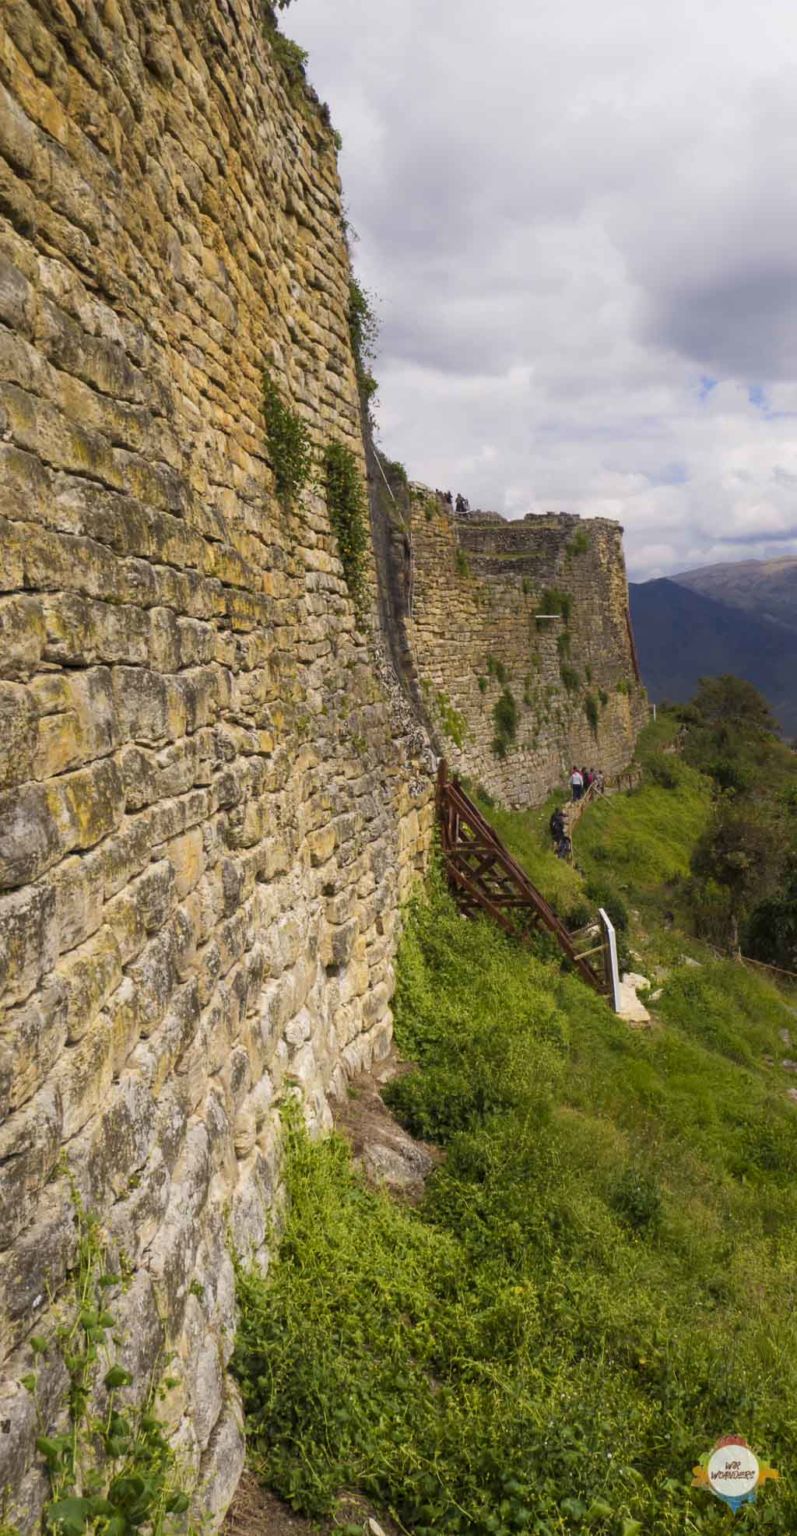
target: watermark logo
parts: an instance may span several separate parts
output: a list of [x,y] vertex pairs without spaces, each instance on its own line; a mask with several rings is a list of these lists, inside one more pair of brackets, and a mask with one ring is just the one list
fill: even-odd
[[755,1501],[758,1488],[768,1480],[777,1481],[780,1475],[774,1468],[760,1461],[744,1439],[738,1436],[727,1436],[717,1441],[713,1448],[702,1457],[693,1471],[692,1486],[707,1489],[737,1512],[744,1504]]

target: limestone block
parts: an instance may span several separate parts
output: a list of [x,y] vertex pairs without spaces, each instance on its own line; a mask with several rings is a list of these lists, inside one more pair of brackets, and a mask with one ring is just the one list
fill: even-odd
[[30,783],[0,795],[0,889],[20,886],[35,879],[57,861],[66,850],[67,844],[65,833],[45,787]]
[[53,889],[41,886],[34,886],[0,896],[0,995],[7,1005],[24,1000],[53,966],[57,957],[57,934],[53,922],[56,904]]
[[62,1129],[61,1103],[57,1091],[44,1087],[29,1104],[8,1119],[0,1130],[0,1248],[8,1245],[34,1213],[39,1192],[55,1166],[60,1148]]
[[54,823],[64,851],[90,848],[114,829],[121,822],[124,806],[124,790],[119,768],[112,759],[103,759],[90,767],[49,781],[42,787],[48,812]]
[[21,685],[9,682],[0,682],[0,784],[5,788],[20,784],[32,776],[37,731],[34,707],[29,692]]
[[58,977],[50,976],[41,985],[35,997],[22,1006],[7,1013],[0,1028],[0,1122],[9,1113],[23,1104],[41,1087],[48,1073],[58,1059],[66,1039],[67,1027],[67,990]]

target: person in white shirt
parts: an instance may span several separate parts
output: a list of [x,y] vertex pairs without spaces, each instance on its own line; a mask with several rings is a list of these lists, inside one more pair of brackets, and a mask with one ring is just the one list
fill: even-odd
[[583,794],[584,782],[582,773],[575,765],[570,777],[570,782],[572,794],[572,798],[574,802],[580,800]]

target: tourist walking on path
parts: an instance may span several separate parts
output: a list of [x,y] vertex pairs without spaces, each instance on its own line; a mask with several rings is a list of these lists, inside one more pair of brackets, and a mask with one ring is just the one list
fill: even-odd
[[583,775],[576,765],[574,766],[570,777],[570,782],[572,794],[572,798],[574,802],[580,800],[583,794],[584,784]]

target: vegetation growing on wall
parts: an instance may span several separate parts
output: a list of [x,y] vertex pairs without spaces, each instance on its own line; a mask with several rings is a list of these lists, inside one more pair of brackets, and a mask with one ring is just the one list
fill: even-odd
[[462,748],[467,734],[464,716],[455,707],[447,694],[442,691],[437,691],[435,701],[443,732],[457,747]]
[[594,694],[588,693],[584,700],[584,709],[587,720],[594,735],[597,736],[599,720],[599,713],[598,704]]
[[492,655],[488,655],[486,662],[488,675],[496,680],[502,686],[507,682],[508,676],[506,668],[500,660]]
[[563,664],[560,668],[560,675],[563,685],[569,693],[575,693],[580,689],[581,681],[578,672],[570,664]]
[[369,537],[367,504],[358,462],[352,449],[340,443],[327,444],[323,458],[323,470],[326,501],[331,524],[336,537],[345,579],[357,613],[362,618],[364,613],[366,594],[366,555]]
[[470,565],[465,551],[458,546],[455,557],[456,567],[458,575],[466,579],[470,577],[471,573]]
[[378,325],[370,297],[357,279],[352,277],[350,282],[348,315],[350,336],[355,363],[358,386],[365,405],[369,407],[379,387],[370,366],[375,354]]
[[503,759],[515,741],[517,733],[517,704],[511,689],[505,687],[493,707],[493,718],[495,729],[493,740],[493,750],[498,757]]
[[581,527],[576,532],[573,537],[568,543],[566,547],[566,554],[568,558],[587,553],[590,547],[590,541],[589,534],[586,528]]
[[[110,1298],[122,1287],[122,1276],[114,1271],[97,1221],[85,1211],[76,1190],[72,1192],[77,1231],[76,1263],[61,1304],[63,1320],[50,1337],[34,1335],[30,1341],[36,1366],[20,1383],[36,1400],[37,1416],[44,1432],[51,1403],[41,1401],[42,1379],[57,1371],[68,1379],[68,1419],[66,1425],[50,1433],[40,1432],[36,1444],[51,1490],[42,1515],[41,1531],[62,1536],[136,1536],[142,1527],[155,1536],[186,1530],[184,1516],[189,1507],[189,1497],[177,1484],[175,1455],[156,1411],[152,1393],[138,1409],[130,1404],[127,1389],[135,1385],[133,1375],[116,1360],[114,1331],[116,1320]],[[4,1536],[17,1536],[11,1527],[0,1522]],[[177,1383],[167,1381],[162,1390]]]
[[296,411],[286,404],[281,392],[268,370],[263,373],[263,399],[267,448],[274,476],[277,495],[286,508],[290,508],[308,480],[312,463],[312,451],[308,429]]
[[560,616],[565,625],[569,624],[572,611],[572,599],[571,595],[559,589],[552,588],[543,592],[537,610],[537,616],[539,627],[544,627],[545,616]]

